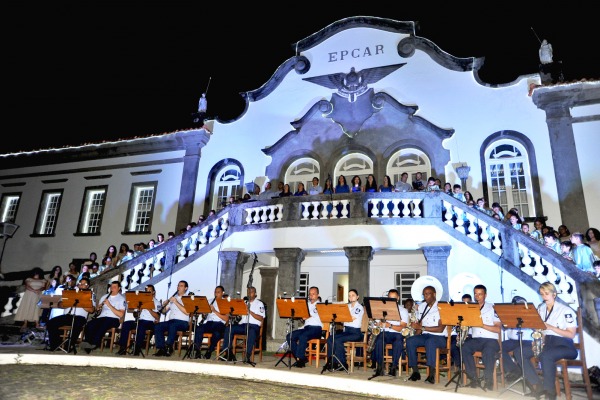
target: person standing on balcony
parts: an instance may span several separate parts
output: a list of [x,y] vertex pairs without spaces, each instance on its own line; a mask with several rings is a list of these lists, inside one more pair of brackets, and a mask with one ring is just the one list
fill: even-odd
[[584,236],[581,232],[576,232],[571,235],[571,242],[573,245],[573,260],[578,268],[585,272],[589,272],[593,273],[594,271],[592,266],[595,260],[594,254],[592,250],[588,245],[583,242]]
[[323,188],[319,185],[319,178],[315,176],[315,177],[312,178],[312,187],[311,185],[308,191],[309,195],[315,195],[320,194],[323,192]]
[[362,188],[362,183],[361,178],[357,175],[356,175],[352,178],[351,185],[351,192],[355,193],[358,192],[363,192],[364,190],[363,186]]
[[424,191],[426,185],[422,178],[422,173],[417,171],[415,175],[415,179],[412,183],[413,190],[418,191]]
[[398,181],[395,185],[395,191],[398,192],[409,192],[413,190],[413,186],[407,182],[408,177],[408,173],[404,172],[401,175],[400,181]]
[[373,174],[369,174],[367,177],[365,187],[363,188],[363,192],[376,192],[378,191],[378,187],[376,181],[376,180]]
[[312,339],[316,339],[321,337],[321,333],[323,329],[323,325],[318,314],[316,304],[319,303],[319,291],[318,287],[314,286],[309,289],[307,302],[309,313],[309,317],[304,320],[304,326],[301,327],[287,334],[286,341],[292,345],[290,349],[296,360],[293,367],[304,368],[308,360],[306,356],[307,342]]
[[344,175],[340,175],[338,178],[337,182],[338,182],[335,188],[335,192],[336,194],[345,193],[349,193],[350,189],[346,181],[346,179]]

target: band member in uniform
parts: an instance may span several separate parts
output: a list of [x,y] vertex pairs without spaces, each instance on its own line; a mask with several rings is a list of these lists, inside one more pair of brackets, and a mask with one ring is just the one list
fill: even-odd
[[[212,333],[207,350],[205,353],[203,358],[210,359],[211,355],[220,339],[223,337],[225,326],[229,318],[228,314],[221,314],[216,299],[223,299],[224,287],[220,285],[214,289],[214,298],[211,300],[210,305],[211,311],[201,323],[196,327],[194,341],[197,349],[201,349],[204,333]],[[199,350],[196,354],[195,358],[202,358],[201,352]]]
[[[377,363],[377,367],[374,376],[379,376],[383,375],[385,345],[392,344],[392,362],[390,365],[389,374],[395,376],[398,372],[398,364],[402,356],[404,349],[404,337],[401,332],[403,328],[407,327],[409,319],[409,313],[402,305],[398,303],[398,309],[400,317],[400,321],[393,320],[377,321],[377,324],[382,328],[384,332],[380,333],[375,340],[375,346],[372,353],[372,361]],[[399,292],[395,289],[388,290],[388,297],[394,299],[399,303]]]
[[[146,330],[154,331],[155,323],[159,321],[160,315],[158,311],[160,303],[155,296],[155,289],[153,285],[147,285],[145,289],[152,294],[154,305],[154,309],[144,309],[140,312],[137,323],[137,333],[135,338],[134,355],[139,355],[142,347],[145,336]],[[126,319],[122,324],[119,340],[119,344],[120,348],[117,354],[120,355],[125,355],[127,352],[127,343],[131,330],[136,331],[136,323],[135,319],[127,319],[128,318],[134,318],[133,313],[127,313]]]
[[[522,373],[520,367],[520,360],[518,366],[508,352],[513,352],[515,355],[515,350],[520,347],[519,336],[519,330],[522,334],[521,341],[523,348],[532,346],[531,336],[534,330],[526,328],[507,328],[504,330],[506,339],[503,340],[502,345],[502,353],[503,355],[502,360],[505,377],[507,381],[512,382],[521,377]],[[520,296],[514,296],[512,300],[512,304],[527,304],[527,300]]]
[[[333,336],[329,336],[327,343],[327,363],[322,370],[341,368],[340,364],[344,367],[347,372],[348,366],[346,360],[346,353],[344,343],[354,341],[361,341],[363,336],[361,329],[364,312],[363,306],[358,302],[359,296],[356,289],[350,289],[348,293],[348,306],[352,318],[352,322],[344,322],[344,331],[335,334],[335,343],[333,343]],[[336,360],[332,360],[332,354],[336,356]]]
[[248,314],[241,317],[239,324],[226,327],[224,334],[224,343],[222,352],[228,353],[228,361],[236,361],[234,353],[226,351],[230,348],[230,340],[237,334],[247,334],[246,347],[243,363],[251,363],[250,359],[253,352],[256,341],[260,333],[260,328],[266,315],[265,305],[261,300],[257,299],[256,287],[251,287],[247,288],[247,302]]
[[417,347],[425,346],[427,363],[429,370],[429,374],[425,381],[432,384],[435,384],[436,366],[436,349],[446,347],[446,330],[441,320],[436,297],[436,289],[432,286],[426,286],[422,291],[424,301],[419,304],[417,314],[418,321],[412,323],[415,334],[407,339],[406,345],[408,356],[408,364],[412,371],[412,373],[409,378],[410,381],[417,381],[421,379],[418,367],[417,351]]
[[[539,291],[543,301],[538,307],[538,312],[545,324],[546,328],[542,333],[543,343],[542,350],[538,358],[541,364],[543,380],[542,389],[533,393],[538,398],[543,394],[546,399],[556,400],[555,382],[556,370],[556,361],[560,359],[575,359],[578,354],[573,341],[577,331],[577,323],[575,313],[571,308],[556,301],[557,291],[555,285],[549,282],[540,284]],[[523,346],[524,371],[526,380],[533,385],[540,385],[540,380],[530,361],[534,355],[532,346]],[[520,349],[516,349],[514,353],[518,364],[521,359]]]
[[319,303],[319,289],[314,286],[309,289],[308,300],[309,317],[305,319],[304,326],[297,329],[289,333],[286,337],[286,341],[292,345],[290,349],[297,361],[292,365],[299,368],[305,367],[308,361],[306,354],[307,342],[312,339],[320,338],[323,326],[317,311],[316,304]]
[[[170,357],[173,351],[173,345],[178,331],[187,331],[189,327],[189,316],[184,307],[182,298],[186,293],[188,289],[188,285],[187,281],[182,280],[178,282],[176,293],[162,304],[162,310],[168,310],[167,320],[159,323],[155,325],[155,343],[157,350],[154,356],[163,356]],[[165,344],[165,331],[168,331],[167,339]]]
[[125,297],[121,292],[121,285],[120,281],[114,281],[110,283],[110,291],[102,297],[96,308],[100,313],[98,317],[89,321],[86,326],[84,333],[84,340],[81,344],[81,348],[88,354],[93,350],[100,346],[102,339],[108,330],[112,328],[118,328],[125,314],[127,306]]
[[[67,354],[72,349],[72,345],[77,342],[77,340],[82,330],[86,323],[89,313],[94,313],[95,302],[93,302],[93,307],[85,308],[78,307],[74,308],[65,308],[62,315],[58,315],[50,319],[46,325],[49,341],[49,347],[50,351],[55,351],[61,344],[61,340],[59,327],[64,326],[73,326],[73,329],[70,335],[71,342],[67,342],[65,347]],[[76,286],[81,290],[85,290],[89,289],[89,278],[82,278]],[[73,288],[62,292],[62,297],[66,296],[69,290],[74,290]],[[59,308],[55,308],[53,310],[59,310]]]
[[489,390],[493,388],[493,373],[497,355],[500,350],[500,345],[498,340],[501,329],[501,322],[494,310],[493,304],[485,301],[487,296],[487,288],[483,285],[479,284],[474,287],[474,295],[475,301],[479,304],[483,326],[481,327],[472,327],[472,337],[467,339],[463,345],[463,361],[467,375],[470,380],[470,387],[479,387],[479,382],[476,376],[476,370],[475,361],[472,354],[481,350],[484,369],[485,388]]

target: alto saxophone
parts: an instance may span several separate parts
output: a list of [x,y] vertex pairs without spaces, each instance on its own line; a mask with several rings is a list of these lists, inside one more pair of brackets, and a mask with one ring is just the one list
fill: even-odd
[[405,337],[413,336],[415,334],[415,330],[412,326],[412,324],[418,322],[418,319],[416,315],[416,310],[412,309],[409,316],[409,321],[406,327],[401,330],[401,334]]
[[370,320],[369,323],[368,330],[370,333],[367,345],[367,351],[366,349],[367,354],[371,354],[375,346],[376,339],[377,337],[381,332],[381,328],[374,320]]
[[539,358],[539,356],[543,350],[544,346],[544,342],[545,336],[542,329],[537,329],[532,332],[531,336],[533,340],[532,343],[532,347],[533,353],[536,358]]

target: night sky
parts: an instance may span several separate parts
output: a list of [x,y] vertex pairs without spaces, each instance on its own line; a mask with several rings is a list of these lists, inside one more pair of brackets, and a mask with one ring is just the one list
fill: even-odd
[[286,9],[274,9],[260,3],[238,6],[231,2],[202,7],[206,2],[149,2],[108,1],[102,2],[52,2],[52,6],[10,1],[3,4],[3,54],[5,121],[1,153],[52,148],[159,134],[193,127],[191,113],[196,112],[199,95],[207,89],[208,115],[224,121],[235,119],[245,109],[240,93],[256,89],[266,83],[280,65],[295,54],[292,44],[343,18],[355,16],[374,16],[402,21],[417,21],[417,35],[431,40],[444,51],[456,57],[485,57],[485,64],[478,74],[484,82],[495,84],[512,82],[519,76],[538,72],[539,39],[547,39],[554,47],[554,61],[561,61],[565,80],[600,79],[600,65],[597,54],[599,34],[598,23],[591,10],[550,10],[544,13],[522,5],[510,10],[481,10],[453,5],[432,14],[432,1],[421,7],[389,2],[386,6],[348,5],[342,2],[317,3],[300,9],[303,3],[278,3]]

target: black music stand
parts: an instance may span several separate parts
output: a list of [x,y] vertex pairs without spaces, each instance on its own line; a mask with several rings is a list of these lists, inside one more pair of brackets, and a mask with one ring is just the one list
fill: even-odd
[[[132,312],[135,320],[135,332],[134,339],[132,343],[132,348],[129,354],[135,354],[135,344],[138,332],[139,323],[139,319],[142,311],[146,309],[151,310],[155,308],[153,297],[151,292],[141,291],[127,291],[125,294],[127,305],[127,312]],[[140,353],[145,358],[142,350]]]
[[[229,316],[227,324],[229,328],[229,344],[228,348],[221,351],[217,356],[217,360],[236,362],[235,355],[235,351],[232,355],[233,348],[236,344],[231,341],[233,322],[234,316],[240,316],[247,315],[247,305],[243,299],[233,299],[230,297],[222,299],[216,299],[217,303],[221,312],[228,310],[228,314]],[[226,352],[227,356],[223,357]]]
[[[524,372],[523,344],[522,341],[522,328],[539,329],[546,329],[545,325],[533,303],[519,303],[517,304],[509,303],[494,304],[494,309],[500,320],[504,328],[517,328],[521,358],[521,377],[512,383],[499,394],[501,395],[508,390],[521,395],[526,395],[526,382]],[[522,382],[523,391],[520,392],[513,388],[518,382]]]
[[[282,362],[291,370],[292,364],[291,360],[293,355],[291,349],[291,334],[294,329],[294,319],[305,319],[309,318],[308,302],[306,298],[279,298],[275,300],[280,318],[288,318],[286,325],[286,341],[289,333],[290,341],[286,342],[288,344],[286,352],[282,355],[275,365],[275,367]],[[288,362],[286,363],[285,358],[288,357]]]
[[[59,304],[62,299],[62,295],[57,294],[53,294],[49,295],[42,294],[40,300],[39,308],[44,309],[63,308]],[[49,350],[49,344],[47,335],[48,333],[48,329],[45,329],[44,335],[44,339],[45,347],[41,350]]]
[[[335,324],[338,322],[343,323],[348,322],[352,322],[352,317],[347,303],[319,303],[315,305],[321,321],[330,321],[330,327],[332,338],[332,362],[329,366],[329,371],[333,373],[333,360],[336,360],[347,373],[349,372],[340,360],[336,356],[333,351],[335,347]],[[327,363],[322,370],[321,375],[327,368]]]
[[[463,325],[467,327],[479,327],[483,326],[481,315],[480,307],[478,303],[450,302],[444,302],[438,301],[438,308],[442,324],[448,326],[455,326],[459,329],[458,336]],[[457,338],[457,345],[459,348],[459,366],[458,370],[446,384],[445,387],[449,386],[456,378],[455,392],[457,391],[460,384],[460,379],[463,373],[463,362],[462,345],[458,346],[458,340],[460,340],[460,335]]]
[[201,314],[205,314],[211,312],[210,306],[206,296],[198,296],[192,295],[190,296],[182,296],[183,305],[186,311],[192,318],[193,339],[192,344],[188,344],[188,348],[182,359],[189,358],[195,358],[195,351],[201,352],[201,348],[197,348],[198,346],[195,342],[196,329],[198,316]]
[[70,343],[75,356],[77,354],[76,343],[73,343],[72,339],[75,316],[76,318],[75,311],[78,308],[93,308],[94,306],[92,298],[92,292],[89,288],[85,290],[63,290],[60,307],[65,308],[71,308],[72,318],[71,328],[69,333],[69,337],[62,342],[57,348],[63,350],[66,354],[72,349],[64,350],[63,346]]
[[[369,319],[377,319],[384,323],[388,320],[397,321],[402,321],[399,313],[397,299],[386,297],[365,297],[363,303]],[[385,376],[386,374],[385,369],[383,368],[383,361],[385,357],[385,332],[384,328],[381,328],[382,342],[383,343],[382,350],[381,361],[382,365],[378,367],[374,375],[367,379],[370,380],[378,376]]]

